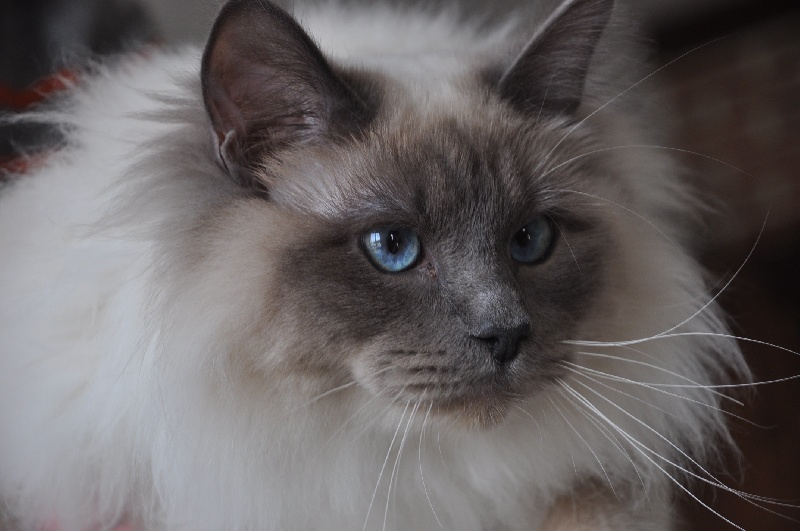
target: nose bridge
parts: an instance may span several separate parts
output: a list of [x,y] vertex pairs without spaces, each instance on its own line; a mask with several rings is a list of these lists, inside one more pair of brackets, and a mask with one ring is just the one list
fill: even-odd
[[487,328],[511,329],[529,325],[529,318],[522,297],[511,271],[495,261],[488,260],[486,256],[478,256],[468,261],[452,284],[458,294],[456,306],[471,335],[478,335]]
[[516,327],[523,321],[527,320],[527,314],[520,296],[516,289],[505,282],[494,279],[487,279],[483,285],[478,285],[469,308],[471,332],[475,332],[474,328],[482,329],[489,323],[495,326],[505,328]]

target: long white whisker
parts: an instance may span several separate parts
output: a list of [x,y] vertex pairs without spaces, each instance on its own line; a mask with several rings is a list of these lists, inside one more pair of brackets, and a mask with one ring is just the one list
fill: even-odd
[[410,404],[408,400],[399,421],[397,428],[390,443],[390,446],[378,477],[374,491],[370,502],[362,531],[366,530],[370,513],[384,472],[390,456],[395,441],[402,425],[402,422],[406,412]]
[[419,455],[418,455],[420,475],[425,495],[432,512],[440,528],[444,528],[434,508],[428,492],[423,473],[422,452],[423,438],[426,424],[429,419],[431,411],[433,406],[433,402],[431,402],[424,418],[421,429],[418,449]]
[[714,295],[702,306],[691,315],[679,323],[666,330],[654,335],[649,338],[643,338],[628,341],[618,342],[621,345],[631,345],[666,336],[679,337],[679,334],[671,334],[676,330],[692,320],[712,305],[723,292],[725,292],[730,285],[738,276],[744,267],[749,261],[753,254],[764,232],[769,215],[769,211],[762,225],[759,233],[754,243],[745,259],[732,276],[724,285],[721,290]]
[[544,177],[564,166],[572,163],[586,157],[596,154],[609,151],[627,149],[657,149],[682,153],[701,157],[718,163],[749,177],[755,178],[755,176],[735,166],[720,159],[698,152],[686,149],[669,146],[644,144],[627,144],[625,145],[611,146],[603,148],[599,148],[579,155],[574,156],[550,168],[541,175],[540,178]]
[[398,477],[397,473],[402,454],[410,427],[413,422],[417,411],[420,405],[420,402],[416,402],[409,416],[398,450],[391,474],[387,494],[385,512],[383,524],[383,531],[385,531],[387,523],[389,507],[394,483],[394,490],[396,493],[396,482]]
[[609,105],[643,83],[663,70],[687,56],[725,37],[723,37],[709,41],[688,51],[658,68],[627,88],[590,113],[569,129],[548,153],[545,158],[546,159],[579,127],[584,123]]
[[657,335],[665,335],[674,331],[695,318],[713,304],[738,276],[746,264],[748,263],[763,235],[769,215],[769,210],[766,216],[754,243],[741,265],[737,269],[732,276],[714,296],[695,312],[684,320],[671,328]]
[[633,467],[638,477],[648,499],[649,495],[646,485],[638,467],[622,444],[612,432],[590,414],[581,404],[576,402],[571,396],[567,394],[563,388],[556,387],[560,394],[570,403],[606,437],[611,443],[618,450],[626,457]]
[[577,260],[576,256],[571,245],[566,237],[564,232],[555,221],[551,219],[551,220],[558,230],[561,236],[564,240],[572,256],[573,260],[581,274],[583,273],[582,269],[579,264]]
[[[380,411],[378,415],[376,415],[375,419],[380,419],[387,411],[393,407],[400,397],[402,395],[398,392],[393,399],[389,401],[389,402],[384,409]],[[375,421],[374,419],[372,422],[365,425],[363,429],[353,437],[352,441],[356,441],[367,431],[374,425]],[[379,394],[374,397],[380,396],[380,392]]]
[[578,384],[593,393],[619,411],[639,424],[665,442],[671,447],[677,451],[700,470],[715,481],[722,483],[683,450],[659,432],[641,420],[624,409],[614,402],[585,383],[578,380],[573,380]]
[[525,409],[518,405],[516,403],[514,407],[520,411],[532,420],[536,426],[538,432],[540,436],[540,445],[544,445],[543,438],[543,432],[539,423],[533,415]]
[[[293,409],[292,412],[305,408],[329,396],[338,392],[355,386],[359,384],[359,380],[354,380],[346,384],[334,388],[324,392],[305,403]],[[371,378],[389,370],[393,369],[393,367],[389,366],[370,375]]]
[[[621,347],[640,344],[656,340],[698,336],[715,337],[735,340],[764,346],[789,353],[800,357],[800,353],[785,347],[759,340],[730,334],[710,332],[698,332],[688,332],[666,333],[660,334],[646,338],[631,340],[612,342],[608,342],[577,340],[569,340],[563,341],[563,343],[581,346],[598,347]],[[756,382],[752,384],[742,384],[720,385],[715,386],[716,388],[737,387],[764,384],[773,382]],[[784,379],[788,380],[800,378],[800,374]],[[785,381],[783,379],[774,382]]]
[[[576,374],[594,382],[608,389],[616,392],[643,404],[651,407],[667,415],[678,418],[674,413],[670,412],[665,409],[640,398],[604,383],[589,375],[592,374],[623,383],[637,384],[638,382],[625,378],[581,367],[571,363],[567,368],[571,373]],[[707,406],[707,404],[676,395],[677,398],[684,398],[692,402]],[[668,394],[665,390],[661,392]],[[566,365],[570,362],[564,362]]]
[[441,432],[437,430],[437,444],[438,450],[442,464],[444,468],[447,468],[447,466],[444,459],[442,450],[441,445]]
[[[654,456],[684,473],[698,480],[731,493],[748,503],[760,509],[783,518],[792,519],[761,505],[755,501],[788,508],[797,508],[797,506],[776,500],[751,494],[729,487],[700,467],[701,471],[708,474],[709,478],[703,477],[659,454],[636,439],[616,425],[579,393],[564,382],[562,383],[566,389],[588,407],[592,409],[632,444],[645,457],[671,478],[664,469],[656,464],[644,451]],[[712,511],[719,516],[716,512]]]
[[535,129],[538,124],[540,119],[552,84],[553,79],[555,78],[555,74],[552,74],[547,86],[541,103],[540,108],[533,126]]
[[643,387],[678,399],[683,400],[714,410],[731,417],[758,428],[763,428],[763,427],[741,416],[725,410],[717,406],[695,399],[667,391],[646,383],[640,382],[619,376],[587,368],[568,362],[563,363],[571,365],[568,368],[572,373],[577,374],[594,382],[604,387],[661,411],[670,416],[675,417],[676,415],[640,398],[604,383],[588,375],[587,372],[600,378]]
[[595,194],[568,189],[558,189],[557,192],[566,192],[589,197],[603,201],[621,209],[643,221],[652,228],[670,244],[675,247],[678,247],[673,240],[654,223],[650,220],[637,212],[619,203]]
[[[683,375],[660,366],[639,360],[630,359],[619,356],[590,352],[580,351],[575,354],[591,357],[596,357],[629,363],[643,366],[654,369],[688,382],[692,385],[680,384],[667,384],[646,382],[647,385],[651,385],[655,387],[698,388],[707,389],[711,393],[723,399],[729,400],[740,406],[744,406],[744,403],[719,391],[715,391],[715,386],[711,385],[702,384]],[[644,354],[644,352],[634,349],[630,350]],[[640,384],[645,382],[636,382]]]
[[[741,531],[747,531],[728,519],[701,500],[670,474],[665,468],[660,465],[651,457],[644,450],[652,451],[619,427],[598,409],[593,404],[563,381],[562,384],[566,390],[587,407],[617,431],[620,435],[631,443],[633,448],[637,450],[639,454],[662,472],[668,479],[674,483],[683,491],[705,508],[718,517]],[[657,453],[653,452],[657,457],[665,459]]]
[[572,424],[561,410],[554,402],[550,396],[548,398],[551,404],[575,433],[587,447],[594,457],[606,478],[612,492],[617,499],[619,499],[609,475],[601,461],[591,446]]
[[[746,493],[732,488],[726,485],[703,467],[683,450],[657,431],[603,395],[584,383],[577,380],[573,380],[578,384],[595,394],[632,419],[650,431],[680,453],[686,459],[700,470],[705,476],[701,476],[673,462],[650,449],[641,443],[636,441],[659,458],[686,473],[700,480],[737,495],[741,498],[749,501],[756,500],[781,506],[794,507],[793,505],[783,503],[779,501]],[[768,512],[769,509],[755,505]]]

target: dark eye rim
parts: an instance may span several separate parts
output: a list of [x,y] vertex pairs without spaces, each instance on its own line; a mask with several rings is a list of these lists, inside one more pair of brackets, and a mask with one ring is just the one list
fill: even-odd
[[[386,224],[373,227],[365,231],[361,232],[357,239],[357,243],[360,250],[374,268],[382,273],[390,275],[396,275],[408,272],[416,267],[424,260],[425,252],[421,238],[417,232],[412,228],[406,225],[392,225]],[[394,271],[384,267],[376,261],[370,252],[367,247],[366,239],[374,232],[386,231],[401,230],[410,232],[417,238],[418,248],[418,253],[414,260],[407,266],[401,269]]]
[[[540,265],[547,261],[552,255],[557,245],[558,237],[560,230],[558,225],[551,215],[546,214],[542,214],[532,218],[520,226],[511,236],[509,240],[509,252],[513,261],[521,266],[527,267]],[[551,239],[545,251],[536,260],[528,262],[519,260],[514,257],[512,247],[513,247],[514,239],[519,232],[529,225],[540,219],[544,220],[548,226],[551,233]]]

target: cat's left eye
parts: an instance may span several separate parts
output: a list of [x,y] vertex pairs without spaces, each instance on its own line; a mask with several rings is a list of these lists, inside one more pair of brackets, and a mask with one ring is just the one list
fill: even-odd
[[370,260],[376,267],[384,271],[394,273],[404,271],[414,266],[419,260],[421,253],[421,248],[419,237],[410,229],[398,227],[386,228],[375,229],[363,235],[361,241],[363,248]]
[[553,222],[547,216],[540,216],[522,227],[515,233],[511,240],[511,253],[514,260],[521,263],[531,265],[540,263],[548,258],[555,242]]

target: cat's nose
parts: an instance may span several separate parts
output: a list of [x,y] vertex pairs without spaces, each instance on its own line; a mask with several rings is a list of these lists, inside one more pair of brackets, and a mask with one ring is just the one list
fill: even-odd
[[509,363],[516,358],[520,341],[531,335],[531,326],[530,321],[526,320],[520,323],[512,325],[498,325],[494,323],[486,323],[472,336],[488,343],[489,348],[493,359],[499,364],[504,365]]

